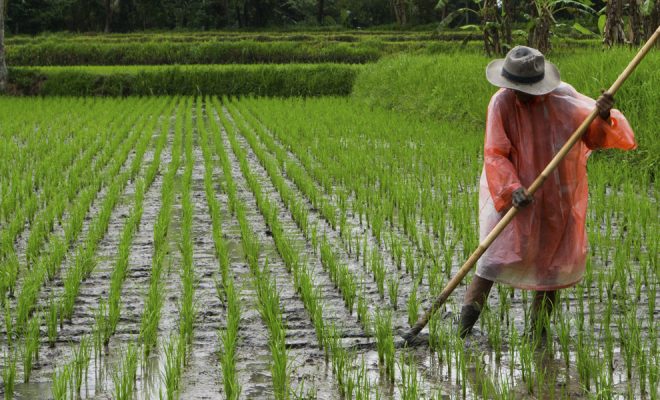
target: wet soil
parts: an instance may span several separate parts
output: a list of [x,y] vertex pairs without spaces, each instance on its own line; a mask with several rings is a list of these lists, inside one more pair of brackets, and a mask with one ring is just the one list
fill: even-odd
[[[419,384],[419,398],[481,398],[484,388],[508,380],[511,397],[529,399],[557,397],[588,398],[576,368],[577,353],[571,348],[568,369],[559,347],[556,327],[549,343],[534,350],[529,361],[509,352],[509,323],[520,333],[526,330],[526,314],[531,298],[521,292],[493,288],[489,302],[491,312],[504,312],[501,354],[490,344],[483,318],[478,324],[468,344],[459,343],[456,349],[433,351],[425,344],[409,349],[397,349],[397,356],[411,357]],[[215,399],[224,397],[218,352],[221,346],[218,333],[225,325],[225,308],[215,292],[220,268],[215,255],[211,224],[204,186],[204,166],[198,131],[194,133],[192,194],[196,317],[190,358],[182,378],[180,397],[187,399]],[[293,391],[310,398],[339,399],[338,382],[319,345],[314,328],[277,249],[223,129],[221,138],[227,153],[240,200],[246,204],[248,221],[261,243],[260,263],[268,262],[280,296],[286,326]],[[128,344],[137,342],[151,270],[154,224],[161,205],[162,176],[171,158],[172,130],[161,156],[161,171],[145,195],[142,220],[131,245],[128,273],[123,287],[121,319],[105,353],[100,359],[92,361],[81,398],[112,399],[114,394],[112,375]],[[237,286],[242,309],[237,360],[242,399],[270,399],[274,397],[270,365],[269,333],[258,311],[252,277],[242,252],[240,230],[236,219],[229,211],[223,172],[216,161],[213,173],[216,199],[219,203],[224,237],[230,249],[230,271]],[[323,296],[325,321],[337,324],[344,335],[344,343],[364,364],[373,386],[372,395],[377,389],[382,399],[402,398],[402,376],[398,365],[393,383],[383,374],[372,338],[361,327],[354,312],[349,313],[338,290],[322,267],[318,254],[296,224],[247,140],[240,133],[236,138],[248,157],[248,166],[278,210],[278,216],[301,256],[306,261]],[[17,385],[16,398],[50,398],[51,375],[54,368],[70,360],[72,351],[82,336],[91,333],[99,300],[106,299],[120,234],[132,202],[135,182],[129,182],[120,202],[112,214],[108,232],[98,247],[98,266],[82,285],[71,322],[65,323],[54,348],[48,348],[44,326],[40,358],[30,383]],[[381,308],[390,308],[388,292],[381,299],[371,272],[349,249],[349,245],[312,205],[283,170],[286,184],[307,207],[310,225],[324,233],[339,259],[357,277],[363,276],[368,307],[372,314]],[[159,331],[161,343],[178,330],[181,258],[179,251],[181,212],[180,184],[177,184],[172,223],[168,237],[170,248],[168,265],[163,276],[165,299]],[[414,286],[412,276],[396,267],[392,251],[386,243],[378,243],[371,229],[349,209],[346,226],[353,234],[366,239],[368,248],[381,254],[388,276],[399,278],[398,308],[393,311],[393,326],[401,328],[408,327],[406,302]],[[164,390],[162,378],[164,355],[159,347],[138,370],[136,399],[158,398]],[[560,312],[575,315],[580,302],[597,304],[584,318],[594,318],[595,324],[584,324],[596,334],[604,328],[598,322],[600,307],[596,286],[591,286],[580,300],[573,291],[566,291]],[[649,398],[630,386],[635,377],[627,379],[621,348],[614,346],[613,398]],[[448,314],[441,322],[448,337],[446,346],[456,345],[455,324],[464,291],[463,285],[457,289],[443,312]],[[45,306],[52,292],[57,295],[62,291],[61,277],[65,275],[72,255],[68,255],[59,277],[41,291],[40,305]],[[544,368],[547,381],[530,390],[522,376],[531,369]],[[467,381],[460,380],[456,352],[467,355]],[[429,304],[428,281],[426,277],[418,288],[422,307]],[[102,190],[86,220],[79,241],[83,240],[103,194]],[[408,240],[396,226],[388,226],[384,236],[392,235]],[[227,112],[219,108],[204,116],[211,123],[219,123],[217,112]],[[338,200],[333,193],[324,193],[325,199],[338,209]],[[150,149],[143,160],[142,174],[154,156]],[[462,260],[456,254],[452,263],[452,273],[458,269]],[[643,296],[639,300],[639,308],[645,311],[649,299]],[[294,153],[288,152],[288,158],[302,166]],[[0,336],[0,352],[4,353],[6,340]],[[572,321],[571,337],[577,336],[576,323]],[[613,321],[616,340],[621,339]],[[23,377],[19,366],[17,382]],[[183,162],[176,179],[181,179]],[[643,325],[644,335],[648,335],[648,327]],[[0,356],[0,370],[5,360]],[[415,252],[415,261],[422,258]],[[660,292],[655,303],[660,304]]]

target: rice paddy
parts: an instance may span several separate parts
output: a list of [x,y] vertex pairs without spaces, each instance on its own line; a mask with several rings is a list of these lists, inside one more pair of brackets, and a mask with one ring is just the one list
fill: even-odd
[[429,345],[401,348],[397,335],[412,324],[477,244],[477,185],[482,164],[480,135],[465,134],[452,120],[432,122],[366,105],[353,99],[328,97],[313,99],[218,98],[208,97],[86,98],[0,98],[0,169],[2,176],[0,203],[0,304],[4,316],[0,336],[1,391],[6,398],[228,398],[408,399],[465,398],[659,398],[660,362],[658,352],[658,194],[652,169],[640,169],[599,157],[590,161],[589,258],[584,282],[561,292],[560,306],[547,325],[550,333],[543,340],[530,336],[528,311],[533,294],[503,286],[496,288],[473,336],[466,342],[458,336],[456,323],[465,283],[423,331]]

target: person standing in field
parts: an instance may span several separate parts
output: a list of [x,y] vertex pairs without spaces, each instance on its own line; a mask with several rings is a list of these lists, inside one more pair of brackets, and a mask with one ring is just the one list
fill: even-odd
[[[585,224],[588,195],[586,164],[590,151],[603,148],[636,149],[634,134],[625,116],[613,108],[614,98],[605,92],[596,101],[579,93],[570,85],[561,81],[557,67],[546,60],[538,50],[518,45],[510,51],[505,58],[492,61],[485,70],[488,81],[501,89],[492,97],[488,108],[484,149],[484,165],[480,183],[479,207],[480,237],[482,241],[511,206],[521,210],[479,260],[475,275],[466,292],[460,318],[459,334],[464,337],[470,332],[486,302],[493,283],[497,282],[521,289],[535,291],[531,312],[531,325],[534,330],[550,317],[559,289],[575,286],[582,279],[585,270],[587,247]],[[576,129],[594,108],[598,108],[600,118],[595,119],[584,135],[532,198],[526,190]]]

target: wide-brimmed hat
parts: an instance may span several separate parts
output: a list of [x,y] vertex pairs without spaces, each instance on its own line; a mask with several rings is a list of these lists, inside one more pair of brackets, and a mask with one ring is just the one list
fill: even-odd
[[486,76],[489,82],[494,85],[500,87],[513,89],[533,95],[543,95],[548,93],[558,87],[561,82],[558,68],[553,64],[546,60],[541,52],[533,48],[522,46],[516,46],[507,53],[506,58],[502,59],[496,59],[489,63],[486,69]]

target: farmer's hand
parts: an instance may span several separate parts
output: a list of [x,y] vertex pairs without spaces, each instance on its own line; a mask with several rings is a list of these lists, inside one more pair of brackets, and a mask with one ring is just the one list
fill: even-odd
[[521,187],[521,188],[515,190],[512,194],[512,203],[514,207],[518,208],[522,208],[528,205],[533,201],[533,197],[529,194],[528,194],[526,189]]
[[600,97],[596,100],[596,105],[599,112],[599,116],[604,120],[609,120],[610,115],[610,111],[614,104],[614,97],[610,94],[605,91],[603,91]]

